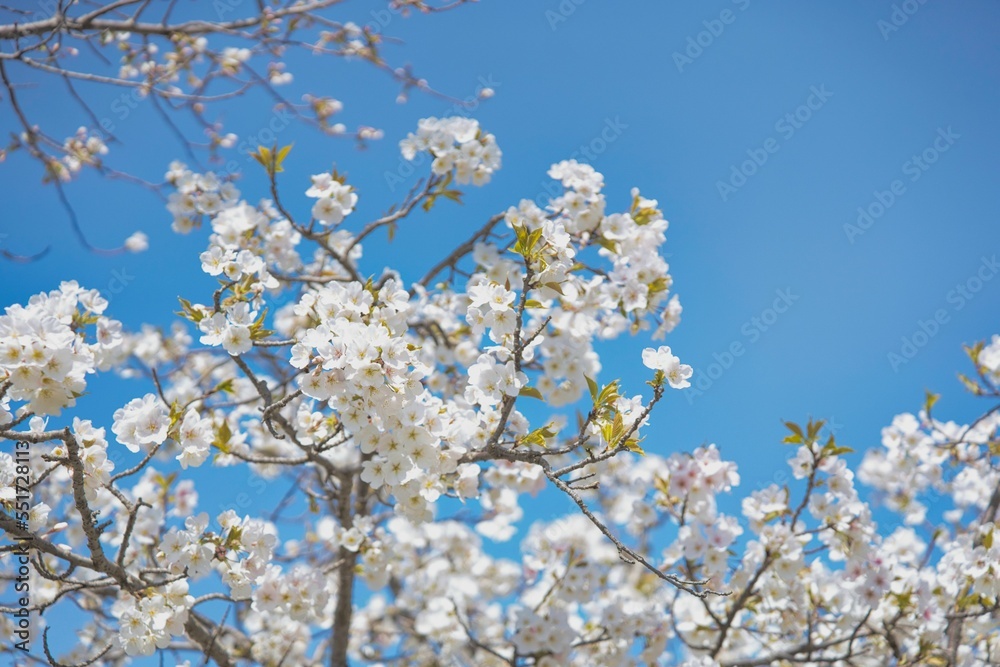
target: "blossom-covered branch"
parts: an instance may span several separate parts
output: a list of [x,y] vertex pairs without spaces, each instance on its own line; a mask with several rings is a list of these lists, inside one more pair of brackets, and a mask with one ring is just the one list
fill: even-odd
[[[693,373],[667,344],[635,351],[634,363],[649,372],[645,396],[601,368],[602,343],[629,333],[665,337],[678,324],[681,308],[662,249],[669,226],[657,202],[633,190],[623,211],[609,212],[602,175],[588,165],[564,160],[548,171],[562,186],[543,206],[524,199],[500,215],[481,215],[456,247],[443,247],[408,279],[392,269],[369,273],[366,242],[461,199],[463,187],[487,184],[503,162],[498,140],[469,118],[429,118],[400,143],[405,159],[429,153],[430,173],[381,217],[355,224],[360,195],[344,175],[331,170],[301,184],[285,180],[282,164],[296,157],[288,147],[259,147],[256,154],[270,186],[251,204],[228,177],[174,162],[166,174],[174,230],[207,237],[201,257],[177,260],[218,280],[215,288],[180,296],[179,317],[169,329],[125,330],[100,294],[69,281],[0,315],[0,439],[33,447],[28,463],[0,453],[0,527],[31,550],[32,625],[74,623],[80,646],[66,646],[43,634],[50,663],[122,665],[155,654],[179,664],[257,665],[468,664],[511,667],[658,665],[903,664],[988,665],[999,655],[1000,543],[993,537],[1000,500],[999,410],[992,404],[966,426],[939,419],[934,394],[917,413],[897,416],[859,466],[821,420],[787,424],[793,484],[750,490],[733,516],[720,499],[739,490],[740,474],[715,445],[668,452],[657,415]],[[199,497],[202,469],[221,480],[230,468],[248,470],[263,486],[285,480],[268,512],[206,511]],[[112,415],[76,414],[93,374],[118,375],[144,387]],[[999,336],[968,349],[975,372],[962,380],[971,394],[994,402],[1000,394]],[[31,478],[31,502],[19,500],[19,478]],[[875,506],[902,524],[878,525]],[[521,532],[520,551],[506,544]],[[13,580],[12,559],[0,565]]]

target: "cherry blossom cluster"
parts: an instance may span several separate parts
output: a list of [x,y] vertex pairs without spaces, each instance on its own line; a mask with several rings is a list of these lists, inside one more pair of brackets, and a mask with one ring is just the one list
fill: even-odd
[[351,187],[329,173],[312,176],[312,185],[306,192],[307,196],[317,199],[312,209],[312,217],[323,225],[332,226],[340,224],[346,216],[353,212],[354,208],[358,201],[358,197]]
[[983,347],[978,353],[977,362],[989,381],[994,385],[1000,385],[1000,333],[993,336],[989,344]]
[[253,658],[262,664],[279,663],[283,659],[306,663],[311,641],[311,626],[322,623],[328,610],[331,597],[329,578],[317,569],[297,565],[288,573],[279,566],[271,565],[259,579],[253,593],[251,608],[246,620],[247,628],[255,637],[252,653]]
[[179,233],[188,233],[201,224],[203,216],[214,216],[227,206],[236,203],[239,199],[240,193],[232,183],[221,179],[213,172],[198,174],[190,171],[184,163],[177,161],[171,163],[169,171],[165,175],[165,181],[176,189],[169,196],[167,209],[173,216],[172,228]]
[[170,423],[169,412],[158,397],[153,394],[147,394],[142,398],[133,399],[125,406],[115,412],[112,430],[116,436],[117,441],[124,445],[132,452],[139,452],[142,448],[160,444],[166,440]]
[[195,598],[188,594],[188,582],[182,579],[168,584],[160,590],[155,591],[144,597],[127,597],[120,600],[112,607],[112,613],[117,619],[120,625],[120,635],[124,650],[129,656],[151,656],[158,650],[166,648],[174,636],[183,636],[185,623],[188,617],[188,612]]
[[410,134],[399,143],[403,158],[413,161],[418,152],[428,151],[433,158],[431,168],[433,173],[440,176],[453,172],[456,183],[482,185],[488,183],[494,171],[500,168],[502,154],[493,135],[481,131],[478,121],[464,117],[430,118],[420,120],[417,132]]
[[637,189],[632,189],[632,203],[629,212],[605,214],[606,203],[602,190],[604,186],[603,177],[589,165],[570,160],[554,165],[549,172],[549,176],[560,181],[565,189],[564,195],[552,199],[548,210],[558,213],[567,231],[572,234],[581,234],[586,241],[600,246],[600,254],[613,262],[613,269],[607,273],[607,281],[594,281],[588,288],[601,290],[606,297],[616,300],[626,315],[608,320],[604,325],[615,330],[626,325],[628,317],[637,328],[647,326],[640,320],[647,313],[658,313],[660,320],[653,337],[661,337],[678,325],[681,307],[675,295],[659,313],[659,305],[666,299],[673,280],[668,273],[669,267],[658,251],[663,242],[668,224],[657,207],[658,201],[642,197]]
[[173,528],[165,535],[160,545],[163,561],[173,571],[186,573],[191,579],[200,579],[210,573],[214,565],[220,572],[222,581],[228,586],[231,596],[235,599],[247,599],[251,597],[253,584],[263,576],[271,560],[276,540],[272,527],[259,519],[239,518],[233,510],[227,510],[218,516],[217,521],[222,529],[217,533],[208,531],[209,520],[206,512],[186,518],[184,531]]
[[692,366],[681,363],[679,358],[673,355],[669,346],[661,346],[657,349],[649,348],[644,349],[642,356],[643,362],[646,367],[660,372],[672,388],[682,389],[690,386],[689,379],[693,373]]
[[60,289],[33,297],[26,306],[16,305],[7,307],[0,319],[0,384],[6,388],[0,397],[0,425],[10,423],[13,418],[10,401],[26,402],[25,410],[38,415],[59,415],[64,408],[73,406],[86,387],[86,376],[98,369],[107,369],[124,357],[121,323],[103,315],[108,303],[96,290],[85,290],[73,281],[60,283]]
[[[295,308],[295,315],[317,323],[291,348],[291,365],[308,373],[298,379],[303,394],[332,407],[358,447],[356,454],[361,458],[361,480],[375,490],[384,487],[396,496],[398,508],[411,517],[429,517],[428,503],[436,500],[443,489],[439,476],[455,473],[459,457],[467,450],[449,434],[450,425],[440,417],[444,403],[425,390],[421,381],[430,371],[407,334],[411,308],[407,293],[399,288],[395,280],[389,278],[377,292],[354,282],[346,287],[335,283],[307,295]],[[453,446],[443,447],[442,438],[449,438]]]
[[78,173],[84,165],[100,166],[100,156],[108,154],[108,148],[100,136],[92,135],[86,127],[80,127],[74,135],[65,139],[62,148],[65,154],[61,161],[65,168],[60,170],[58,175],[61,180],[68,181],[72,179],[74,175]]

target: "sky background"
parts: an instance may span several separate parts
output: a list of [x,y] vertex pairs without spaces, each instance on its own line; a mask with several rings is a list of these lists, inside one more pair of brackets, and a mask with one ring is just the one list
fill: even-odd
[[[693,3],[527,0],[485,0],[446,14],[406,19],[393,15],[383,30],[404,42],[385,51],[390,62],[409,63],[436,88],[461,99],[488,81],[496,97],[467,112],[498,137],[504,165],[487,187],[468,189],[463,207],[444,203],[403,223],[391,245],[382,237],[365,242],[364,274],[393,265],[412,281],[495,212],[545,191],[547,167],[592,145],[592,165],[605,175],[609,211],[625,209],[632,185],[659,202],[670,225],[665,249],[684,309],[682,323],[665,341],[695,370],[695,381],[736,341],[746,352],[702,381],[703,394],[670,392],[647,430],[646,450],[665,455],[714,441],[738,465],[747,490],[768,484],[778,471],[786,474],[783,419],[829,418],[836,424],[838,440],[860,451],[880,443],[880,430],[898,413],[920,409],[925,388],[943,392],[940,416],[967,420],[987,407],[965,396],[954,375],[969,368],[961,347],[999,332],[1000,278],[985,260],[1000,254],[997,108],[1000,104],[1000,4],[985,0],[951,3],[717,1]],[[31,265],[0,264],[0,304],[20,303],[68,278],[104,291],[124,274],[128,285],[113,296],[109,314],[136,330],[143,322],[168,325],[178,296],[206,301],[198,259],[208,233],[176,236],[161,202],[141,189],[87,175],[66,187],[92,243],[110,248],[138,229],[151,237],[147,253],[107,258],[86,253],[75,240],[53,189],[41,185],[39,167],[15,154],[0,166],[3,247],[26,255],[52,243],[51,253]],[[296,81],[282,92],[294,100],[306,91],[343,100],[342,122],[380,127],[386,138],[361,152],[351,143],[292,124],[277,135],[278,144],[296,143],[281,177],[289,204],[304,213],[309,175],[336,165],[360,192],[356,223],[367,221],[401,198],[416,176],[391,191],[385,175],[400,168],[397,142],[423,117],[455,114],[454,104],[423,94],[396,105],[396,84],[363,63],[296,56],[287,61]],[[157,181],[182,150],[145,103],[122,119],[110,106],[120,91],[96,87],[85,91],[98,116],[112,119],[119,139],[107,158],[114,167]],[[58,137],[71,134],[84,118],[52,81],[23,91],[23,102],[37,121]],[[648,376],[639,359],[647,336],[604,344],[602,382],[618,376],[637,393]],[[81,404],[95,420],[110,426],[110,413],[149,386],[97,380]],[[266,127],[273,114],[270,101],[257,94],[218,110],[230,129],[245,138]],[[888,357],[941,309],[948,318],[910,360],[893,367]],[[868,229],[852,237],[844,230],[898,178],[903,192]],[[721,195],[719,184],[771,138],[778,148],[735,190]],[[348,1],[333,13],[338,19],[377,24],[384,3]],[[251,202],[265,195],[260,169],[233,151],[246,173],[239,187]],[[778,289],[797,297],[763,332],[752,321],[768,321]],[[927,150],[937,160],[914,180],[912,158]],[[985,279],[970,299],[955,295],[979,270]],[[799,109],[816,89],[829,92],[815,110]],[[790,131],[778,121],[797,112],[810,118]],[[932,149],[940,131],[954,137],[944,153]],[[0,103],[0,127],[14,129],[9,107]],[[913,13],[897,27],[891,17],[904,3]],[[561,505],[529,508],[530,517],[567,509]],[[253,499],[246,513],[268,507],[268,494]],[[25,84],[38,78],[12,67],[13,80]],[[612,142],[596,142],[608,125],[618,128]],[[212,492],[202,489],[203,504],[212,513]]]

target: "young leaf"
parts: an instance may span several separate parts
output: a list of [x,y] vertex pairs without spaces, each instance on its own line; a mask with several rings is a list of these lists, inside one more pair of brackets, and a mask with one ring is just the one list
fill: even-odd
[[548,423],[547,425],[530,432],[518,441],[518,444],[533,445],[537,445],[543,447],[547,447],[547,439],[553,437],[557,434],[549,428]]
[[523,386],[519,392],[519,396],[525,396],[543,400],[543,397],[541,393],[537,388],[527,386]]
[[618,381],[615,380],[603,388],[597,398],[596,403],[598,406],[609,407],[619,398],[618,389]]
[[263,166],[269,175],[274,173],[273,170],[273,158],[271,150],[263,146],[258,146],[258,151],[251,154],[254,159]]
[[924,408],[927,413],[930,413],[933,407],[940,398],[940,394],[935,394],[926,389],[926,396]]
[[633,437],[626,440],[623,445],[627,450],[640,455],[641,456],[645,456],[645,452],[639,445],[639,439]]
[[216,436],[212,444],[222,452],[228,454],[230,450],[228,444],[232,436],[232,432],[227,421],[223,420],[222,424],[216,429]]
[[274,159],[274,169],[275,173],[283,172],[282,163],[294,144],[289,144],[278,150]]
[[197,324],[205,317],[202,311],[194,308],[190,302],[184,298],[178,297],[183,310],[180,312],[175,313]]

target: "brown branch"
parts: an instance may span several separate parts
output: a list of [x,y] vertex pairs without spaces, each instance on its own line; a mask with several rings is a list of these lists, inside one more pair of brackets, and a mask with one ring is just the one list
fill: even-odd
[[265,22],[272,22],[276,19],[306,14],[341,3],[343,0],[317,0],[313,2],[293,4],[284,8],[272,9],[259,15],[222,23],[200,20],[192,20],[174,24],[142,22],[135,19],[111,20],[99,18],[109,7],[105,7],[76,18],[57,14],[49,18],[22,24],[17,23],[0,26],[0,41],[53,32],[74,33],[93,31],[129,32],[142,35],[155,35],[170,36],[175,34],[198,35],[230,32],[258,26]]
[[490,234],[495,226],[505,217],[505,213],[500,213],[495,215],[488,220],[486,224],[471,237],[460,245],[431,269],[419,282],[421,286],[426,287],[436,275],[446,268],[453,267],[464,257],[473,250],[476,244],[481,240],[485,240]]

